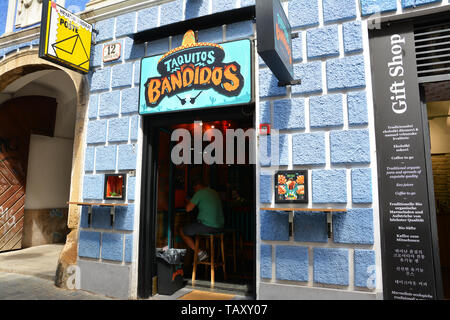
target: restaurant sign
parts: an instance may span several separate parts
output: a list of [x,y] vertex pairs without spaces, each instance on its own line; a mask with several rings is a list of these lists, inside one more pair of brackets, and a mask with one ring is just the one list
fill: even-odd
[[281,85],[294,84],[298,84],[300,80],[294,81],[293,70],[292,38],[291,33],[291,27],[288,19],[279,0],[264,0],[256,2],[256,22],[258,38],[258,53],[277,78]]
[[92,25],[86,22],[59,5],[54,1],[45,0],[43,3],[39,51],[39,57],[69,68],[85,73],[89,72],[92,32],[93,30]]
[[247,39],[219,44],[202,42],[197,43],[194,32],[190,30],[184,36],[182,45],[162,55],[143,58],[141,62],[141,75],[139,112],[141,115],[197,109],[208,107],[214,107],[243,104],[252,102],[252,70],[251,66],[252,58],[251,41]]

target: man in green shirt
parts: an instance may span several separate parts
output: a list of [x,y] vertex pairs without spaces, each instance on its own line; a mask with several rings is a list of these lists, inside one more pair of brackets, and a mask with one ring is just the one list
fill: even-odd
[[[193,250],[195,250],[195,245],[192,237],[198,234],[204,234],[215,233],[223,231],[224,223],[224,219],[221,201],[220,197],[216,191],[204,185],[201,179],[197,178],[193,180],[193,186],[195,193],[193,197],[187,203],[186,208],[186,212],[191,212],[197,207],[198,209],[197,222],[195,222],[180,228],[179,233],[186,244]],[[206,251],[202,250],[198,254],[199,261],[205,260],[208,257]]]

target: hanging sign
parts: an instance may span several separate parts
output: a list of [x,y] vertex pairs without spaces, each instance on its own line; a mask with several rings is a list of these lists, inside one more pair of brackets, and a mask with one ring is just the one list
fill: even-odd
[[60,65],[86,73],[89,71],[90,54],[91,48],[92,25],[86,22],[57,4],[53,1],[44,0],[43,3],[39,51],[39,57],[49,60]]
[[258,38],[258,53],[277,78],[281,84],[296,84],[294,80],[291,26],[279,0],[262,0],[256,2],[256,22]]
[[286,171],[277,171],[274,177],[275,191],[275,203],[308,203],[308,183],[307,179],[308,175],[308,170],[290,170]]
[[208,107],[214,107],[244,104],[252,102],[252,53],[250,40],[242,40],[218,44],[201,42],[196,43],[194,31],[188,31],[185,35],[181,46],[161,55],[143,58],[141,62],[140,106],[138,112],[142,115],[196,109]]

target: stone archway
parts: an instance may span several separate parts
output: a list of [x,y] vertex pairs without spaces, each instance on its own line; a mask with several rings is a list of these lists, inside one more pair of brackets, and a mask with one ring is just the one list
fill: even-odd
[[[39,58],[37,49],[24,50],[10,56],[0,62],[0,92],[13,82],[28,74],[43,70],[60,70],[66,73],[72,81],[77,94],[75,128],[72,162],[72,170],[70,186],[70,200],[75,202],[81,199],[84,150],[83,145],[85,130],[84,130],[87,105],[87,80],[82,74],[60,66]],[[55,284],[60,287],[68,287],[67,280],[71,274],[67,274],[70,266],[76,265],[77,256],[78,232],[80,213],[76,205],[70,205],[67,224],[70,232],[67,236],[66,242],[59,258],[55,280]]]

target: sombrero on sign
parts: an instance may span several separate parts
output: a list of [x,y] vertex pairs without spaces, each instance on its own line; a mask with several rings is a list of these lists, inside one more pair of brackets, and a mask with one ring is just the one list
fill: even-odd
[[188,64],[201,65],[208,65],[222,62],[225,53],[222,47],[218,44],[203,42],[196,42],[194,31],[190,30],[185,33],[182,41],[182,45],[171,50],[163,55],[158,62],[158,70],[162,75],[167,73],[168,68],[173,69],[173,65],[179,66]]

